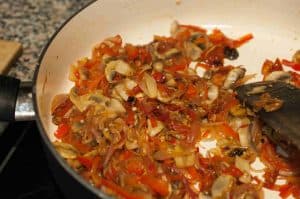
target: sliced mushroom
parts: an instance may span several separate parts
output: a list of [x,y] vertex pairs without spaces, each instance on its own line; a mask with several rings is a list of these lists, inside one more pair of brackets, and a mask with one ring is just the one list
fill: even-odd
[[77,149],[71,145],[66,143],[56,141],[53,143],[56,149],[63,158],[70,159],[75,159],[77,157],[78,153]]
[[191,42],[185,42],[184,45],[184,51],[186,56],[190,58],[191,58],[191,60],[195,61],[200,58],[201,52],[202,54],[202,49],[195,44]]
[[82,112],[91,104],[93,103],[89,100],[89,99],[91,95],[92,94],[87,94],[80,96],[77,95],[76,91],[76,87],[73,87],[70,91],[69,95],[70,99],[77,109],[81,112]]
[[266,76],[265,80],[268,81],[282,81],[288,83],[290,82],[291,78],[291,74],[289,72],[281,71],[274,71],[272,72]]
[[210,102],[211,100],[211,102],[218,98],[219,92],[219,88],[213,84],[210,84],[208,90],[208,98]]
[[148,125],[147,131],[148,135],[150,135],[152,137],[156,135],[164,129],[164,126],[162,122],[158,121],[156,121],[156,125],[157,126],[153,127],[151,122],[148,118],[147,123],[147,127]]
[[167,59],[179,53],[181,53],[179,52],[181,51],[176,48],[172,48],[168,50],[162,54],[157,51],[157,50],[159,43],[160,42],[157,42],[152,44],[153,45],[152,47],[153,55],[158,59],[163,59],[161,60]]
[[129,97],[127,93],[127,91],[132,89],[136,86],[137,86],[136,82],[130,79],[127,78],[120,83],[115,86],[113,92],[113,96],[118,97],[116,98],[120,97],[124,100],[127,101],[128,97]]
[[73,103],[78,109],[78,110],[82,112],[86,110],[88,106],[93,105],[95,106],[95,110],[106,114],[105,116],[109,118],[113,118],[117,116],[118,114],[126,112],[126,111],[121,102],[118,100],[114,98],[109,98],[103,95],[101,90],[96,90],[91,93],[86,94],[81,96],[78,96],[75,91],[77,89],[73,88],[72,87],[70,94],[70,99]]
[[106,102],[106,109],[108,112],[117,113],[115,114],[125,113],[126,111],[122,104],[119,100],[112,98],[111,98],[107,104]]
[[112,81],[114,77],[116,72],[117,72],[125,76],[132,76],[134,72],[134,70],[129,64],[122,60],[114,60],[107,63],[105,69],[105,76],[108,82],[112,82]]
[[140,83],[139,82],[139,86],[144,93],[149,97],[152,98],[156,98],[158,93],[157,86],[155,79],[150,75],[148,73],[144,73],[144,74]]
[[223,85],[223,87],[226,89],[231,89],[235,82],[244,77],[246,70],[244,68],[238,67],[237,68],[233,68],[228,74]]

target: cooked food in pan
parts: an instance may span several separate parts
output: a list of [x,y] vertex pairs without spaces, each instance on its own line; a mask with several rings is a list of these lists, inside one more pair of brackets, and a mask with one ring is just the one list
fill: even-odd
[[[253,38],[252,34],[247,34],[237,39],[230,39],[217,29],[209,33],[205,29],[195,26],[175,23],[171,26],[171,36],[155,36],[151,43],[143,45],[123,44],[121,36],[118,35],[107,39],[94,47],[91,57],[81,59],[71,66],[69,79],[74,82],[74,86],[68,94],[57,95],[53,101],[52,108],[53,121],[58,127],[55,133],[57,140],[53,143],[57,150],[73,169],[94,186],[115,197],[128,199],[143,198],[168,198],[172,199],[191,198],[263,198],[263,188],[279,191],[281,197],[285,198],[289,196],[300,197],[300,178],[299,174],[300,162],[296,159],[297,153],[287,153],[265,136],[266,131],[272,131],[257,118],[254,112],[246,108],[236,98],[235,88],[253,78],[255,74],[247,74],[244,67],[223,64],[225,59],[233,60],[238,58],[239,54],[237,49]],[[268,60],[263,64],[262,71],[265,80],[275,80],[286,81],[300,87],[300,75],[294,71],[299,70],[299,52],[292,60]],[[283,103],[266,95],[258,103],[258,107],[271,111],[279,110]],[[293,71],[284,71],[283,65],[293,67]],[[258,164],[262,165],[261,169],[256,168]],[[278,184],[278,180],[285,182]]]

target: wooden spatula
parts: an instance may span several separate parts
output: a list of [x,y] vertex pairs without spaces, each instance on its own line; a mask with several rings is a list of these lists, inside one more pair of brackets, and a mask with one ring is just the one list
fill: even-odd
[[272,98],[276,98],[283,101],[282,107],[272,112],[267,112],[263,109],[259,110],[257,113],[262,121],[263,121],[268,125],[275,130],[275,134],[269,135],[268,136],[282,146],[294,146],[300,150],[300,89],[296,88],[296,87],[286,83],[277,81],[267,81],[265,82],[260,82],[248,84],[241,86],[236,89],[238,96],[238,98],[251,108],[255,110],[256,103],[264,93],[269,93]]

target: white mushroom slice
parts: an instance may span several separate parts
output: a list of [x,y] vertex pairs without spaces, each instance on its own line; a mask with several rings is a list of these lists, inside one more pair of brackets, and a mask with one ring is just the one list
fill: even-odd
[[152,137],[156,135],[164,129],[164,126],[162,122],[158,121],[156,121],[156,125],[157,126],[153,127],[151,122],[148,118],[147,123],[147,127],[148,125],[147,131],[148,135]]
[[212,197],[215,198],[227,198],[227,194],[228,194],[233,184],[234,180],[234,178],[232,176],[228,175],[222,175],[218,177],[214,182],[211,189]]
[[155,79],[150,75],[148,73],[144,73],[143,77],[140,83],[139,84],[139,85],[141,89],[148,97],[152,98],[156,98],[158,93],[157,86]]
[[180,52],[178,49],[174,48],[173,48],[169,50],[163,54],[164,56],[164,58],[169,58],[176,54]]
[[75,88],[72,88],[70,94],[70,99],[77,108],[82,112],[89,106],[91,105],[95,105],[95,107],[96,111],[105,112],[107,117],[108,117],[112,118],[117,116],[117,114],[123,113],[126,111],[121,102],[114,98],[109,98],[103,95],[101,90],[96,90],[91,93],[85,95],[79,96],[75,93]]
[[184,45],[184,51],[187,57],[191,58],[194,61],[196,61],[200,56],[202,52],[201,48],[199,47],[195,44],[191,42],[185,42]]
[[208,99],[211,101],[213,101],[218,98],[219,92],[219,88],[213,84],[211,84],[210,86],[209,84],[208,93]]
[[122,99],[126,101],[127,101],[128,97],[129,97],[126,91],[126,88],[124,84],[122,83],[120,83],[114,87],[114,90],[121,98]]
[[77,157],[78,153],[78,152],[75,147],[74,147],[71,145],[66,143],[54,141],[56,142],[53,143],[56,149],[63,158],[70,159],[75,159]]
[[225,89],[229,89],[233,86],[236,81],[243,77],[244,77],[246,70],[244,68],[238,67],[239,68],[235,68],[231,70],[228,74],[226,78],[223,86]]
[[125,113],[126,111],[122,104],[119,100],[112,98],[109,102],[108,104],[107,102],[107,109],[112,111],[118,114],[119,113]]
[[134,71],[130,66],[129,64],[122,60],[114,60],[107,63],[107,64],[105,68],[105,76],[108,82],[112,82],[113,79],[115,75],[115,72],[117,72],[125,76],[132,76],[134,72]]
[[176,49],[177,48],[172,48],[168,50],[162,54],[157,51],[157,50],[159,43],[157,42],[153,44],[153,54],[154,54],[156,58],[161,59],[166,59],[171,57],[176,54],[180,53],[180,50]]
[[137,86],[136,82],[130,79],[127,78],[120,83],[115,86],[113,91],[112,94],[115,97],[119,99],[123,99],[123,100],[127,101],[128,97],[129,97],[127,93],[127,91],[132,89],[136,86]]
[[265,80],[268,81],[282,81],[288,83],[290,82],[291,78],[291,74],[289,72],[281,71],[274,71],[272,72],[266,76]]
[[82,112],[93,102],[89,101],[90,94],[82,95],[83,96],[78,96],[76,92],[76,88],[74,86],[70,91],[69,96],[71,101],[80,112]]

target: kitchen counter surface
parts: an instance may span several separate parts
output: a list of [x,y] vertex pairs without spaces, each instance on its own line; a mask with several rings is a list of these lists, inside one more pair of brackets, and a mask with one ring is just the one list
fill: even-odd
[[4,0],[0,0],[0,39],[11,40],[20,42],[23,46],[23,53],[16,63],[14,63],[9,73],[9,75],[16,77],[24,81],[28,81],[32,80],[34,71],[37,64],[39,54],[51,36],[65,20],[81,8],[93,0],[9,0],[11,1]]

